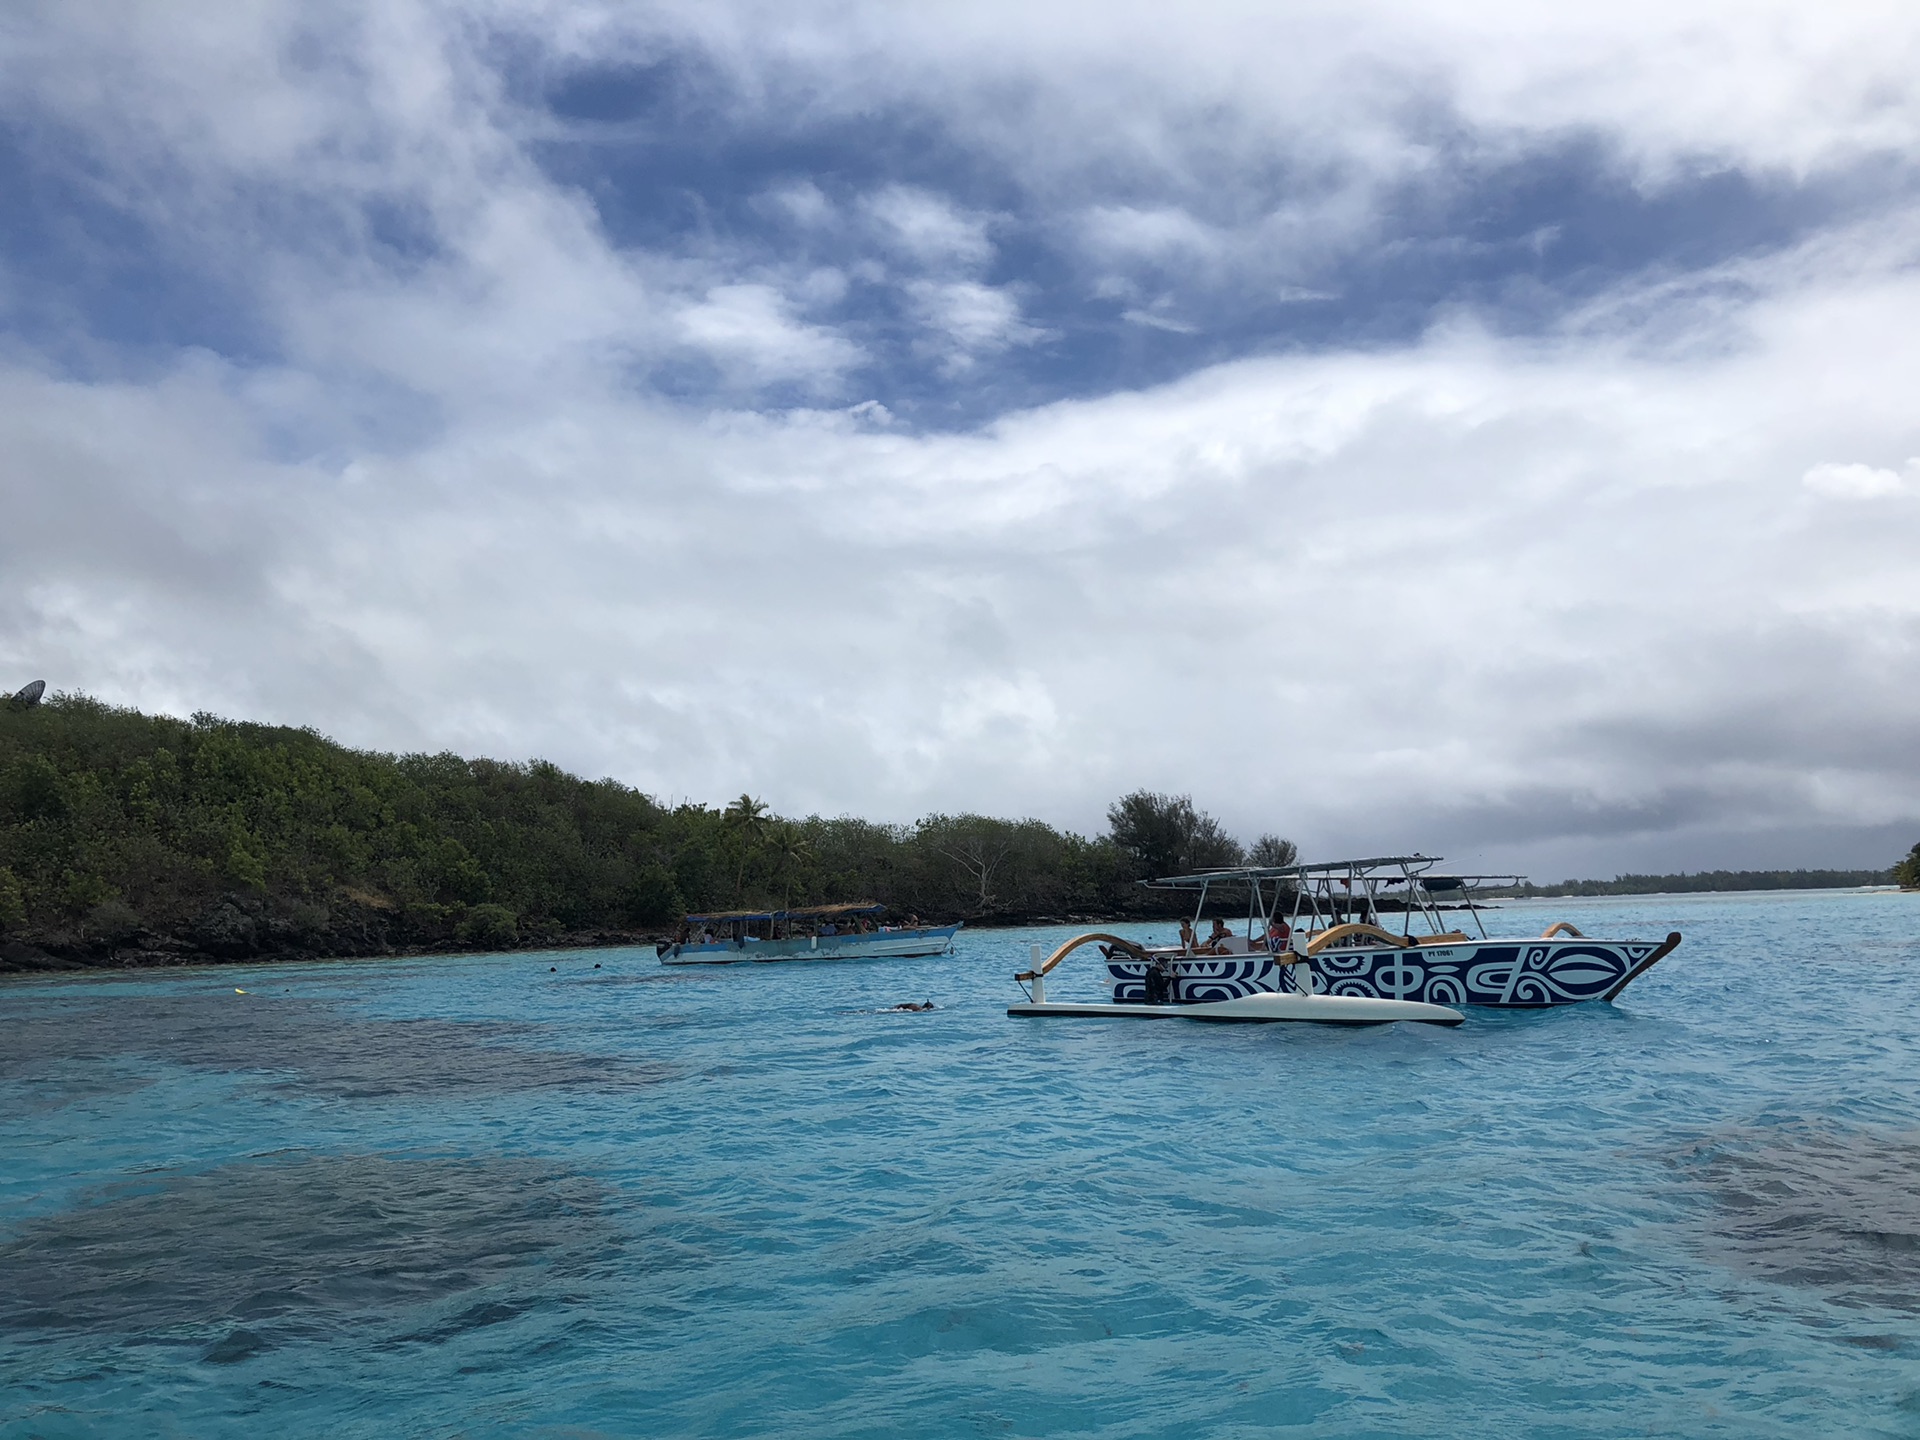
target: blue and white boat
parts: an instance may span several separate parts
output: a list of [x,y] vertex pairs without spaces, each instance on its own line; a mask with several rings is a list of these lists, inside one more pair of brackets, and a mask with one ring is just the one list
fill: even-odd
[[886,907],[871,901],[786,909],[719,912],[687,916],[673,940],[656,946],[661,963],[673,965],[710,965],[863,958],[932,956],[948,952],[961,925],[925,926],[912,919],[905,926],[881,923]]
[[[1148,886],[1196,894],[1192,941],[1134,957],[1118,951],[1107,959],[1114,1000],[1145,999],[1154,956],[1169,962],[1174,993],[1197,1000],[1298,988],[1296,956],[1307,958],[1314,993],[1504,1008],[1539,1008],[1613,998],[1682,942],[1677,931],[1660,940],[1591,938],[1564,921],[1550,926],[1538,937],[1488,937],[1475,892],[1519,883],[1522,877],[1436,874],[1437,859],[1416,854],[1270,868],[1236,868],[1152,880]],[[1244,899],[1248,902],[1245,933],[1201,938],[1197,932],[1209,901]],[[1447,914],[1470,916],[1474,936],[1447,923]]]
[[[1416,854],[1279,867],[1235,867],[1142,882],[1154,888],[1195,893],[1196,907],[1178,945],[1151,947],[1104,934],[1075,937],[1016,978],[1044,993],[1044,976],[1078,947],[1096,943],[1104,954],[1112,1004],[1071,1007],[1077,1012],[1166,1011],[1166,1007],[1223,1007],[1256,996],[1328,997],[1406,1002],[1445,1007],[1540,1008],[1614,998],[1682,942],[1677,931],[1660,940],[1590,938],[1565,921],[1550,926],[1539,937],[1497,938],[1487,936],[1475,892],[1518,883],[1520,876],[1435,875],[1436,859]],[[1209,901],[1247,905],[1244,932],[1216,918],[1211,933],[1200,935]],[[1442,907],[1470,916],[1477,936],[1447,925]],[[1009,1013],[1064,1013],[1057,1004],[1027,1005]]]

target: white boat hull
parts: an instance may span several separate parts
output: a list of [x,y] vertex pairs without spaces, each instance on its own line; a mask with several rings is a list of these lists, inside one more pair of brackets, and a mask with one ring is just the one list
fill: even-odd
[[1407,1021],[1452,1026],[1461,1024],[1465,1016],[1450,1007],[1422,1002],[1352,996],[1261,992],[1224,1000],[1162,1005],[1127,1003],[1028,1002],[1008,1008],[1009,1017],[1033,1017],[1177,1019],[1252,1022],[1292,1022],[1343,1025],[1374,1025]]

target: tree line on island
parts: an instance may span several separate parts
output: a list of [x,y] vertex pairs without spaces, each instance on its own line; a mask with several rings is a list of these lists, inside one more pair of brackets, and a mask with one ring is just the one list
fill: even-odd
[[938,813],[906,826],[843,817],[781,818],[746,794],[725,806],[668,805],[612,780],[587,781],[546,762],[509,763],[444,754],[398,756],[352,750],[305,729],[236,722],[201,713],[184,722],[65,694],[0,714],[0,943],[19,969],[35,951],[58,960],[343,955],[619,941],[670,930],[684,913],[871,899],[926,918],[981,923],[1168,914],[1170,901],[1135,884],[1142,877],[1241,862],[1292,863],[1294,847],[1271,834],[1247,850],[1187,797],[1134,792],[1111,807],[1109,834],[1088,838],[1033,819]]
[[[1087,837],[1035,820],[938,813],[906,826],[844,817],[781,818],[747,794],[722,807],[661,803],[613,780],[588,781],[548,764],[353,751],[306,729],[236,722],[201,713],[188,720],[146,715],[73,694],[0,710],[0,970],[70,963],[133,963],[615,942],[667,931],[686,913],[871,899],[930,920],[997,922],[1166,917],[1181,902],[1138,886],[1139,879],[1233,864],[1294,864],[1295,846],[1271,833],[1245,847],[1188,797],[1137,791],[1113,802],[1106,834]],[[1536,894],[1626,893],[1629,885],[1672,890],[1886,882],[1888,871],[1645,877],[1526,888]],[[1920,885],[1920,845],[1897,869],[1901,884]]]
[[1540,885],[1528,883],[1506,889],[1486,891],[1487,895],[1525,897],[1573,897],[1845,888],[1897,883],[1906,889],[1920,888],[1920,859],[1912,855],[1891,870],[1800,869],[1763,871],[1747,870],[1718,870],[1669,874],[1622,874],[1609,881],[1572,879]]

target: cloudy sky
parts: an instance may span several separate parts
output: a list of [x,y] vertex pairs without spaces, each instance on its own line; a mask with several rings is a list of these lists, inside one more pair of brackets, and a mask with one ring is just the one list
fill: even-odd
[[20,0],[0,18],[0,683],[34,678],[148,709],[311,724],[353,745],[547,758],[673,799],[761,794],[778,810],[901,819],[968,808],[1098,831],[1109,800],[1136,786],[1187,792],[1244,836],[1277,829],[1315,856],[1412,848],[1545,876],[1707,866],[1888,864],[1920,831],[1920,8],[1889,3],[1417,0],[1220,4],[591,3],[587,0],[180,5]]

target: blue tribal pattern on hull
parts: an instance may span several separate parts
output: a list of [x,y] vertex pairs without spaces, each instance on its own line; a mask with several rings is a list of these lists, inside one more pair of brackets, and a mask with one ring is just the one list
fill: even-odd
[[[1603,998],[1657,948],[1656,942],[1613,942],[1570,939],[1490,942],[1406,948],[1333,948],[1312,957],[1315,993],[1422,1001],[1435,1004],[1538,1008]],[[1261,992],[1294,993],[1292,971],[1284,956],[1251,956],[1177,958],[1173,963],[1176,1000],[1181,1004],[1226,1000]],[[1117,954],[1107,961],[1116,1003],[1146,1003],[1146,962]]]

